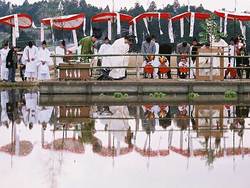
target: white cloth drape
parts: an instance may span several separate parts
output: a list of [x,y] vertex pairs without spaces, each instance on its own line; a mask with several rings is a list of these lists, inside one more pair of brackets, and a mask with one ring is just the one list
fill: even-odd
[[169,38],[171,43],[174,43],[174,37],[173,30],[172,21],[173,20],[169,19],[168,28]]
[[190,32],[189,36],[192,37],[193,37],[194,31],[195,15],[195,13],[193,12],[191,13],[190,22]]
[[41,41],[44,41],[45,39],[44,26],[43,22],[42,24],[41,22],[41,33],[40,37]]
[[180,20],[180,24],[181,38],[185,37],[184,36],[184,18],[181,18]]
[[78,42],[76,30],[72,30],[73,39],[74,45],[77,49],[78,46]]
[[227,24],[228,14],[225,14],[224,28],[224,33],[226,36],[227,32]]
[[133,32],[133,26],[131,24],[129,27],[129,34],[132,34]]
[[111,32],[112,28],[112,24],[111,20],[108,20],[108,37],[110,41],[112,37],[112,30]]
[[244,38],[245,40],[246,38],[246,26],[243,25],[242,21],[239,20],[240,27],[242,35]]
[[117,35],[120,35],[121,33],[121,25],[120,14],[119,13],[115,13],[117,14],[116,18],[117,16]]
[[13,46],[16,46],[16,39],[19,38],[19,30],[18,15],[16,14],[14,14],[14,26],[12,32],[12,42]]
[[150,32],[149,31],[147,18],[143,18],[144,23],[147,31],[147,34],[150,35]]
[[90,24],[90,36],[94,35],[93,34],[93,30],[91,22]]
[[137,32],[136,20],[134,18],[133,22],[134,28],[134,32],[136,43],[138,43],[138,39]]
[[160,23],[161,18],[161,14],[159,12],[158,14],[158,21],[159,25],[160,35],[163,35],[164,34],[161,28],[161,21]]
[[84,16],[83,27],[83,35],[86,36],[86,18]]

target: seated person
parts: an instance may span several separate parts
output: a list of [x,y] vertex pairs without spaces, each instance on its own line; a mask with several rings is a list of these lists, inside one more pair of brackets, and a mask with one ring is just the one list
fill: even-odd
[[142,65],[143,68],[144,78],[149,78],[147,77],[154,78],[158,78],[157,72],[158,74],[159,60],[158,62],[155,58],[155,56],[149,55],[147,56],[146,56],[144,61]]
[[186,79],[189,71],[188,67],[188,63],[186,54],[182,54],[182,55],[178,64],[178,74],[179,78],[184,79]]
[[169,63],[168,59],[164,56],[161,56],[159,59],[160,64],[158,68],[159,71],[158,72],[159,78],[165,78],[167,75],[168,79],[171,79],[171,71],[169,67]]

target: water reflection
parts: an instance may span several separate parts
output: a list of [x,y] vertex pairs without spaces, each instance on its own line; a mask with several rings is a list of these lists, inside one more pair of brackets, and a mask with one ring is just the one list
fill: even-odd
[[[96,173],[101,166],[116,168],[121,165],[126,172],[126,167],[130,162],[137,168],[141,169],[140,163],[150,171],[157,166],[160,174],[170,169],[165,164],[178,166],[187,160],[186,169],[192,168],[192,164],[197,170],[202,166],[207,166],[209,170],[220,166],[223,172],[229,169],[236,169],[236,163],[249,164],[250,145],[249,124],[249,106],[237,105],[192,105],[182,104],[175,106],[164,104],[97,106],[82,106],[72,105],[44,106],[39,105],[39,96],[36,92],[16,90],[1,91],[0,157],[0,162],[4,169],[13,169],[23,164],[29,164],[27,168],[31,170],[33,165],[39,164],[39,175],[43,170],[47,173],[46,183],[42,182],[40,187],[68,187],[57,180],[62,177],[64,172],[78,164],[77,169],[81,171],[90,163],[100,164],[92,169]],[[230,183],[225,180],[224,184],[230,187]],[[111,164],[106,160],[111,158]],[[161,160],[166,158],[169,162]],[[163,187],[161,183],[157,187]],[[11,157],[9,161],[7,155]],[[173,187],[177,187],[173,182]],[[48,168],[46,172],[44,167]],[[241,187],[245,186],[244,182]],[[76,181],[80,181],[80,177]]]

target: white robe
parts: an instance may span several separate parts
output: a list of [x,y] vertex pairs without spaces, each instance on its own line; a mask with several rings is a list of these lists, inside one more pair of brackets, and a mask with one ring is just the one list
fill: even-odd
[[[111,46],[110,44],[102,44],[99,50],[98,54],[100,55],[104,55],[109,54],[109,53]],[[101,57],[102,59],[102,66],[104,67],[108,67],[109,65],[110,57]]]
[[53,107],[38,107],[38,121],[41,125],[43,123],[47,123],[49,122],[53,111]]
[[[23,52],[22,61],[22,62],[25,66],[26,64],[25,75],[28,78],[34,77],[35,79],[37,76],[37,71],[38,55],[38,50],[36,46],[33,46],[31,49],[28,45],[27,48],[26,46]],[[31,60],[34,59],[33,61]]]
[[[57,46],[55,50],[56,55],[64,56],[65,54],[65,49],[60,47],[61,46]],[[56,65],[59,66],[59,64],[64,63],[63,58],[61,57],[57,57],[56,60]]]
[[37,111],[38,97],[36,93],[26,93],[25,96],[26,105],[26,109],[28,113],[27,115],[28,121],[27,119],[28,123],[33,123],[33,124],[37,123]]
[[[127,44],[125,44],[125,39],[123,38],[119,38],[121,39],[116,40],[111,46],[107,53],[111,54],[120,55],[127,54],[129,50],[129,45]],[[114,57],[110,57],[110,59],[108,63],[109,67],[120,67],[118,66],[124,67],[128,66],[128,56],[112,56]],[[110,73],[109,76],[115,79],[117,79],[125,77],[125,74],[126,68],[113,68]]]
[[[159,43],[155,42],[156,50],[155,54],[157,54],[155,55],[159,54]],[[157,58],[158,58],[158,57],[157,56]]]
[[8,53],[10,49],[8,48],[6,49],[4,48],[0,50],[1,62],[2,62],[1,67],[1,80],[8,80],[8,68],[6,68],[6,60]]
[[[38,52],[38,80],[46,80],[50,79],[50,77],[49,66],[53,64],[52,60],[50,56],[51,55],[50,51],[46,48],[45,49],[41,48],[40,48]],[[45,64],[42,64],[42,62],[45,62]]]
[[6,106],[9,101],[8,91],[1,91],[1,109],[2,107],[1,114],[1,122],[8,122],[9,124],[9,118],[8,118]]

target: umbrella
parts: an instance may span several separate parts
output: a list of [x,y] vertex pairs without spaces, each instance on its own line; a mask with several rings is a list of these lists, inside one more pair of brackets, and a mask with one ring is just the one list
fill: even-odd
[[[160,32],[161,36],[163,33],[163,32],[161,28],[161,24],[160,21],[161,19],[165,20],[169,20],[168,30],[169,34],[169,39],[170,37],[171,43],[175,42],[172,40],[174,40],[173,35],[173,31],[172,22],[170,18],[171,18],[171,14],[166,12],[146,12],[137,16],[132,20],[129,22],[130,26],[134,25],[134,34],[137,38],[137,29],[136,24],[142,20],[143,20],[148,34],[150,34],[148,27],[148,22],[152,20],[154,18],[158,19]],[[132,27],[130,27],[130,31],[132,34]]]
[[19,38],[19,28],[22,29],[26,29],[31,27],[32,25],[32,18],[28,14],[20,13],[19,14],[15,14],[6,16],[0,18],[0,24],[4,24],[13,27],[12,34],[12,45],[15,46],[16,46],[16,38]]
[[220,31],[222,32],[223,28],[222,30],[222,25],[223,19],[224,17],[224,32],[226,35],[227,31],[227,21],[230,20],[235,21],[239,21],[242,34],[246,40],[246,29],[242,22],[245,21],[250,21],[250,14],[248,13],[231,12],[224,11],[218,10],[219,11],[214,11],[214,15],[215,14],[220,17]]
[[210,18],[210,14],[209,13],[195,12],[185,12],[180,14],[179,14],[171,18],[172,21],[180,21],[180,25],[181,35],[182,39],[184,35],[184,18],[190,18],[190,32],[189,36],[192,37],[193,37],[194,27],[195,19],[201,20],[205,20]]
[[[108,36],[111,41],[111,37],[112,33],[111,34],[112,27],[112,23],[116,22],[117,24],[117,35],[120,35],[121,33],[121,22],[125,22],[129,23],[133,18],[132,16],[126,14],[114,12],[105,12],[97,14],[96,15],[92,17],[91,21],[93,22],[91,23],[95,23],[108,22]],[[92,33],[92,29],[91,27],[91,31]]]
[[[41,20],[41,41],[45,40],[44,39],[44,25],[49,26],[51,26],[51,29],[61,30],[64,31],[64,30],[68,31],[72,31],[73,35],[74,43],[77,47],[77,41],[76,30],[81,28],[82,24],[83,26],[83,32],[85,36],[86,25],[86,21],[85,14],[83,13],[78,13],[80,14],[75,14],[63,16],[54,17],[50,18],[45,18]],[[54,42],[54,36],[52,31],[52,39]]]

